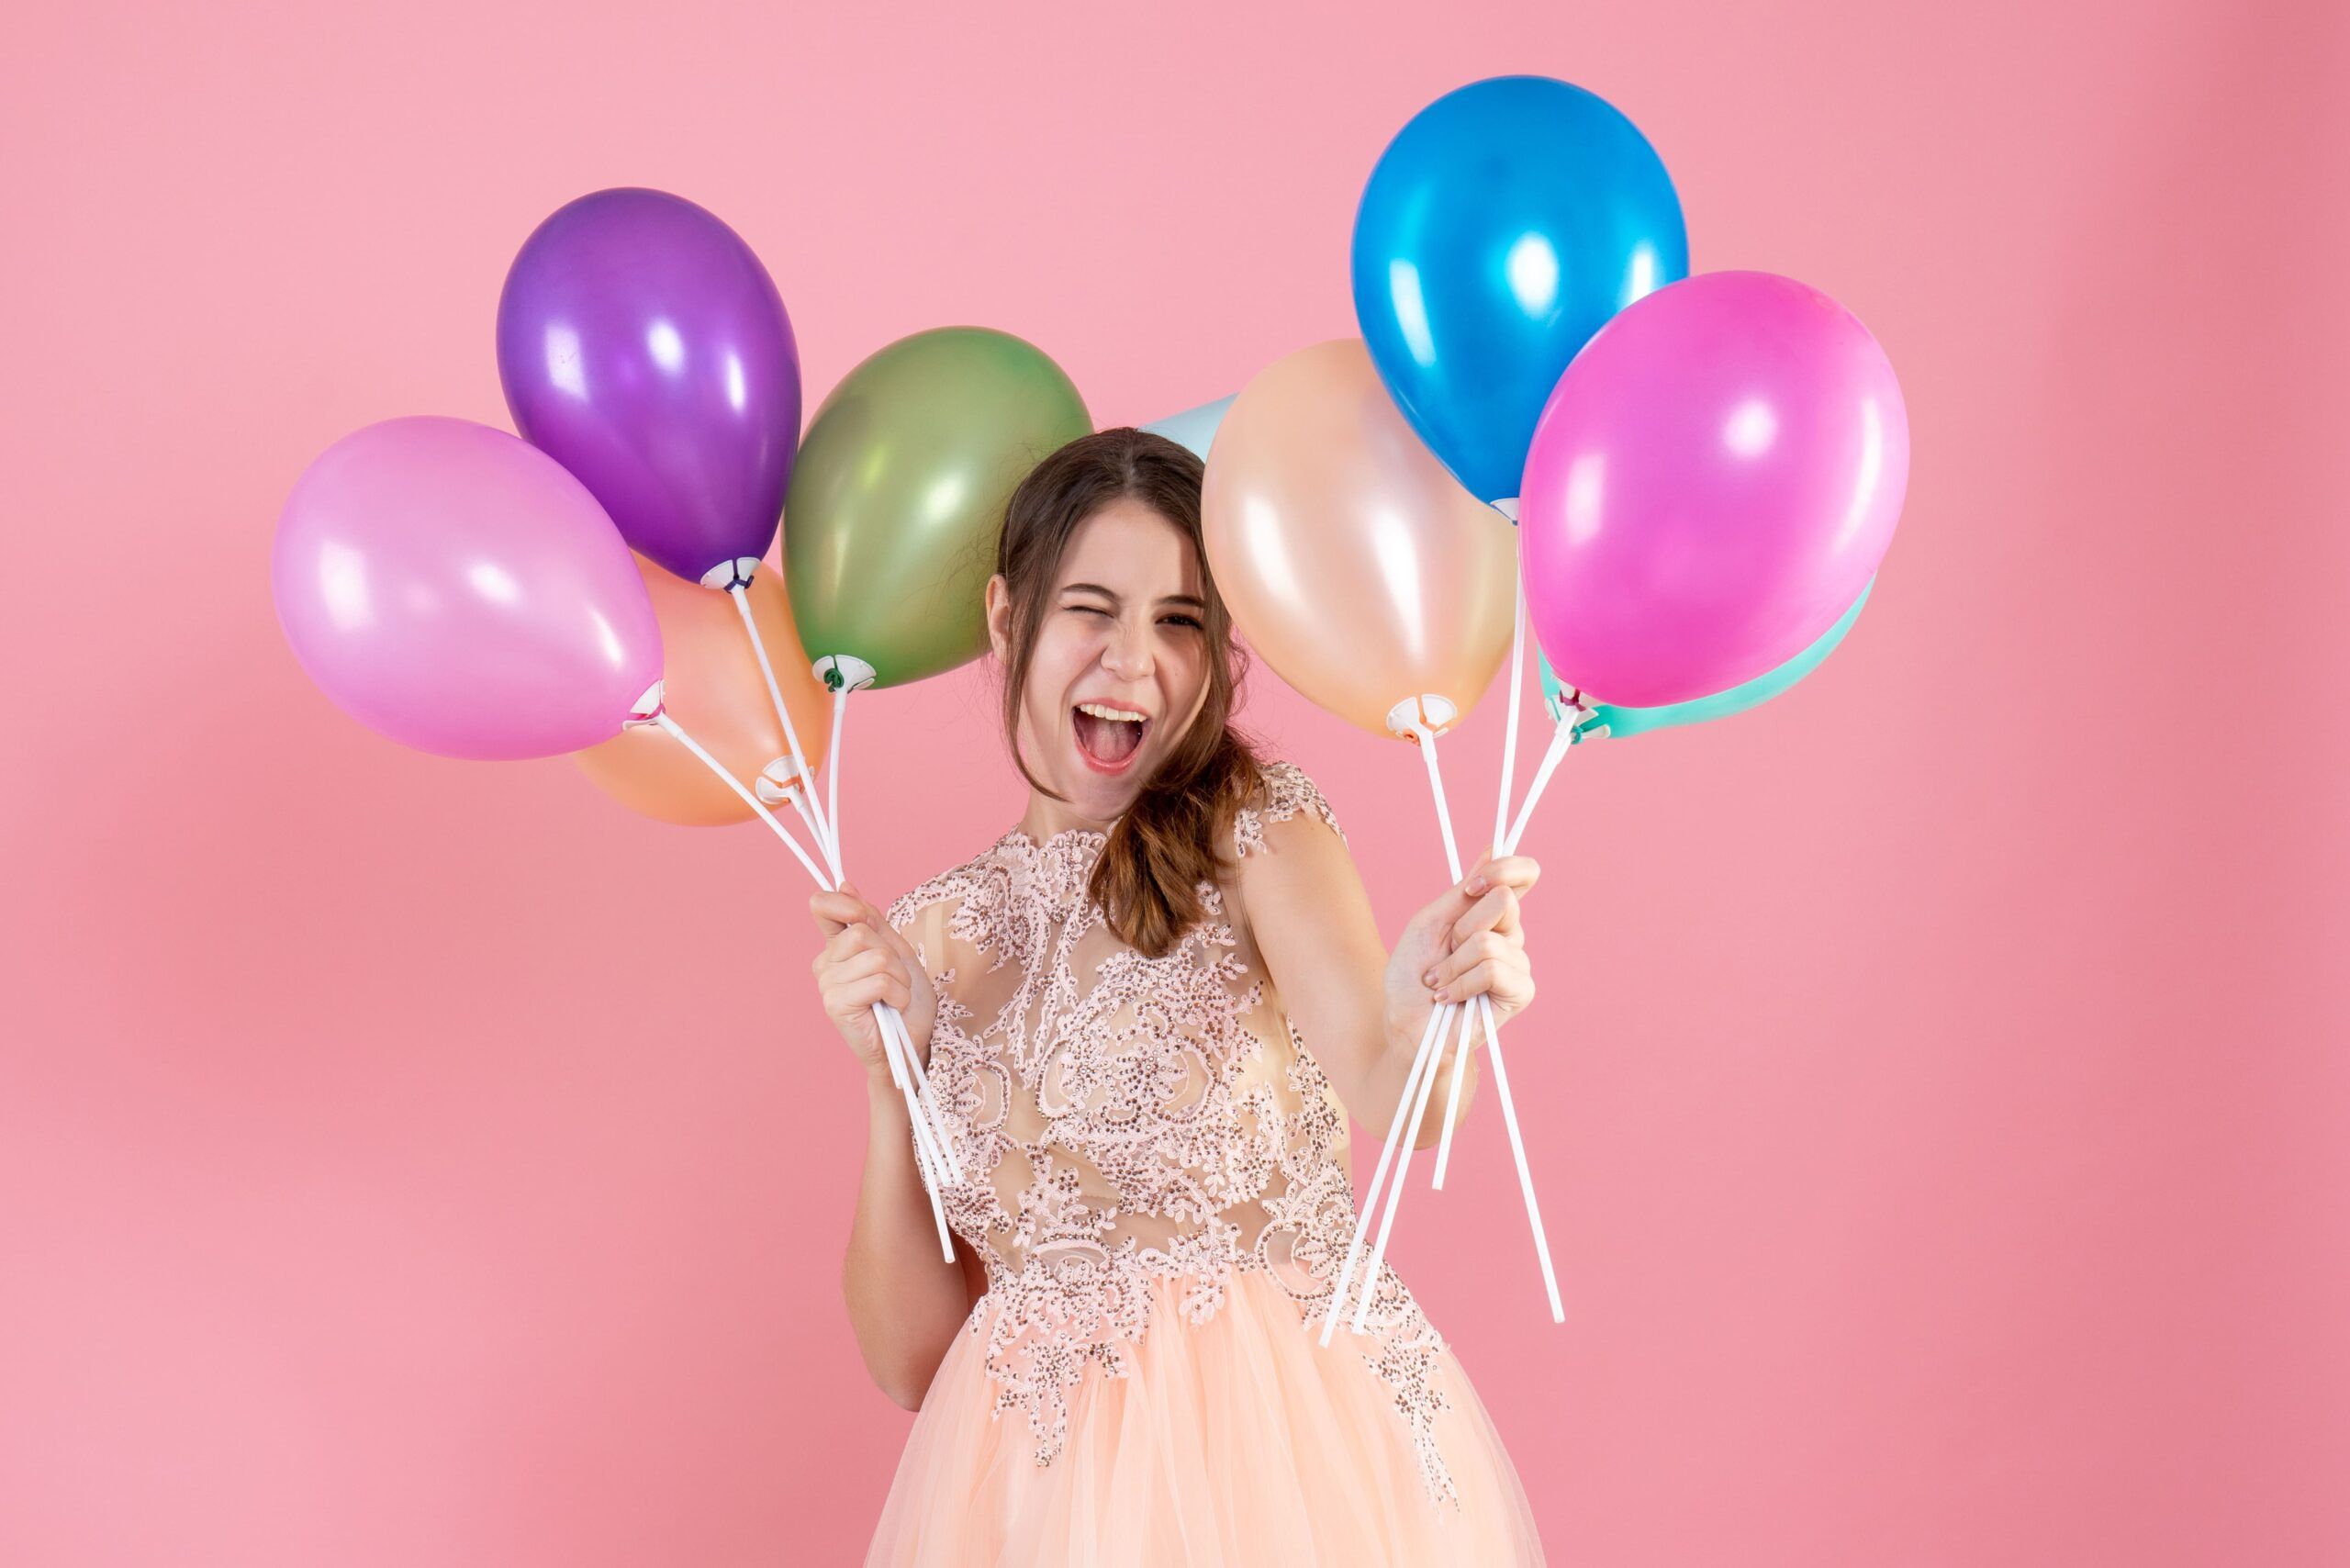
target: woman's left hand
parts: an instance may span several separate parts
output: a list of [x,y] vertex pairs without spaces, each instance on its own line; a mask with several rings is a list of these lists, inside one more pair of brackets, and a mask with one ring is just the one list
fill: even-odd
[[1520,902],[1539,878],[1539,867],[1530,857],[1506,856],[1480,861],[1462,880],[1419,911],[1407,924],[1389,959],[1385,974],[1387,1024],[1391,1036],[1411,1042],[1420,1036],[1431,1007],[1488,995],[1497,1024],[1526,1009],[1536,991],[1524,946]]

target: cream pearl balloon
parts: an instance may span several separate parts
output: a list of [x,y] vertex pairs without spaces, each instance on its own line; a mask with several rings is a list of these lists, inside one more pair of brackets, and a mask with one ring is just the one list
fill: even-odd
[[1206,464],[1203,519],[1210,572],[1244,637],[1276,673],[1318,705],[1375,734],[1409,735],[1415,719],[1438,733],[1467,711],[1505,658],[1516,609],[1516,546],[1512,522],[1466,491],[1422,442],[1385,390],[1360,338],[1315,344],[1280,360],[1251,381],[1222,420]]

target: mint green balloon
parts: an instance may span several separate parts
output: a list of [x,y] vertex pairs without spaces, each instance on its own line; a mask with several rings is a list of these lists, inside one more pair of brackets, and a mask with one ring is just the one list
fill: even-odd
[[1237,393],[1139,427],[1146,432],[1163,435],[1204,459],[1208,456],[1214,435],[1237,398]]
[[[1874,587],[1874,577],[1840,619],[1803,652],[1774,669],[1719,693],[1678,703],[1644,708],[1596,703],[1575,734],[1576,742],[1595,737],[1603,729],[1608,736],[1618,737],[1718,719],[1749,710],[1778,695],[1804,678],[1835,649],[1856,621]],[[1539,666],[1545,701],[1556,717],[1568,691],[1543,655]]]
[[923,331],[889,344],[852,369],[820,407],[799,450],[786,500],[783,524],[785,577],[802,647],[811,660],[847,656],[870,666],[875,686],[899,685],[952,669],[987,651],[984,588],[992,573],[1006,501],[1022,478],[1044,457],[1093,428],[1079,391],[1050,358],[1020,338],[986,328],[955,327]]

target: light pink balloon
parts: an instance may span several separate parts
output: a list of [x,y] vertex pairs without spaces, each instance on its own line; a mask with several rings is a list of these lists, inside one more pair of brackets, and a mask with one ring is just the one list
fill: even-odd
[[1580,352],[1557,384],[1533,436],[1519,501],[1528,619],[1560,678],[1611,704],[1647,708],[1707,697],[1766,673],[1805,650],[1842,616],[1875,572],[1897,523],[1908,472],[1908,435],[1903,399],[1887,357],[1859,320],[1829,297],[1796,281],[1763,273],[1725,271],[1677,281],[1624,308]]
[[328,448],[300,477],[280,518],[273,555],[273,591],[281,623],[303,667],[335,703],[381,734],[420,750],[468,759],[513,759],[568,753],[613,736],[662,675],[658,625],[632,554],[591,493],[552,458],[510,434],[463,420],[425,415],[365,426]]

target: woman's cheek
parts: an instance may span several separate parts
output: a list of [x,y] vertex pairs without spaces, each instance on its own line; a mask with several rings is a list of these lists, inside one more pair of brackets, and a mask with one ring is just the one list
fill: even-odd
[[1184,711],[1196,712],[1203,704],[1208,683],[1203,661],[1196,661],[1187,674],[1187,688],[1183,701]]
[[1093,639],[1056,627],[1041,638],[1031,664],[1030,689],[1039,694],[1039,701],[1058,707],[1060,694],[1066,692],[1083,671],[1092,656],[1088,645]]

